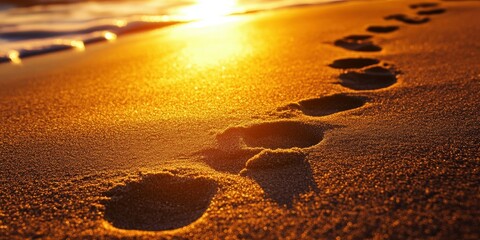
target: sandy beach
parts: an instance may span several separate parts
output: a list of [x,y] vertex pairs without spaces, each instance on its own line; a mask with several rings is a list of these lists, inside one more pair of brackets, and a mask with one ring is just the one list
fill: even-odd
[[351,1],[230,16],[221,20],[193,22],[126,36],[113,41],[89,45],[84,51],[66,51],[25,59],[20,64],[0,63],[0,239],[384,239],[480,239],[480,231],[480,1],[443,1],[426,3],[395,1]]

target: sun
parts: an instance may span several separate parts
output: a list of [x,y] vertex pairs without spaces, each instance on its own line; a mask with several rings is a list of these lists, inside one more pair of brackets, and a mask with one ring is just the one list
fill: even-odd
[[183,8],[179,11],[180,15],[181,15],[190,20],[205,20],[214,19],[230,14],[234,11],[237,6],[237,0],[196,0],[194,4]]

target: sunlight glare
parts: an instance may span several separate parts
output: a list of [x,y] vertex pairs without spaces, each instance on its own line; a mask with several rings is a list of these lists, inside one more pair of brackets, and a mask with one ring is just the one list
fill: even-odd
[[117,39],[117,35],[114,33],[107,31],[106,30],[103,34],[104,38],[108,41],[110,42],[115,40]]
[[73,40],[61,39],[57,39],[55,42],[55,44],[71,46],[73,48],[78,51],[84,51],[85,49],[85,45],[83,41],[79,40]]
[[86,50],[85,49],[85,46],[83,42],[84,41],[76,40],[71,40],[69,44],[77,50],[82,51]]
[[250,40],[247,36],[246,32],[238,26],[238,22],[234,21],[229,24],[218,24],[205,26],[200,29],[196,25],[190,24],[190,26],[186,25],[184,29],[189,29],[188,33],[181,33],[187,40],[193,33],[196,37],[199,34],[194,34],[200,32],[204,34],[203,37],[196,38],[195,41],[190,41],[180,50],[181,58],[185,66],[190,66],[195,69],[218,68],[227,62],[233,62],[241,60],[246,55],[250,54],[252,51]]
[[13,64],[21,64],[22,61],[21,61],[19,52],[15,50],[11,50],[10,52],[9,50],[8,56],[10,60]]

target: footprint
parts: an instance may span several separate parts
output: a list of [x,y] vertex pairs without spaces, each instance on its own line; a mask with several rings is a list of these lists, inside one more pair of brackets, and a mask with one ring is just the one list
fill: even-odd
[[422,3],[412,4],[411,3],[410,8],[414,9],[421,8],[427,8],[436,7],[440,4],[432,2],[424,2]]
[[232,173],[238,173],[242,176],[251,178],[257,182],[264,191],[266,197],[283,206],[291,207],[293,202],[300,194],[318,190],[309,164],[305,159],[307,155],[304,149],[322,142],[324,131],[331,126],[323,127],[299,121],[283,120],[274,122],[266,122],[244,127],[232,127],[217,136],[218,148],[205,150],[200,152],[203,161],[214,169],[220,171],[226,171]]
[[313,177],[313,173],[309,164],[306,160],[306,155],[299,149],[295,149],[268,150],[264,150],[259,154],[247,161],[245,168],[240,174],[243,176],[248,177],[254,180],[261,186],[264,191],[266,198],[272,199],[280,205],[288,207],[292,207],[294,201],[300,194],[312,191],[319,191]]
[[110,190],[106,195],[111,197],[105,204],[105,219],[117,228],[132,230],[158,231],[176,229],[190,224],[201,217],[208,207],[212,198],[216,191],[217,187],[216,183],[212,180],[201,177],[185,176],[179,177],[169,173],[147,174],[139,181],[127,183],[125,186],[120,186]]
[[388,26],[369,26],[367,29],[367,31],[375,33],[389,33],[398,30],[399,28],[398,26],[390,25]]
[[368,66],[378,64],[380,61],[376,59],[368,58],[344,58],[346,59],[341,59],[335,60],[332,64],[328,65],[333,68],[342,69],[362,68]]
[[423,17],[409,16],[405,14],[394,14],[392,15],[387,16],[383,19],[388,20],[395,20],[408,24],[422,24],[428,22],[430,19],[427,17]]
[[382,48],[374,44],[371,40],[373,36],[369,35],[351,35],[335,41],[333,45],[346,49],[354,51],[374,52],[383,50],[382,49]]
[[296,147],[301,148],[306,148],[318,144],[323,138],[323,130],[316,126],[298,121],[278,121],[276,122],[270,122],[262,123],[246,127],[237,127],[229,128],[221,134],[217,136],[217,140],[224,145],[226,143],[230,145],[233,143],[242,148],[284,149]]
[[217,136],[217,147],[212,149],[207,149],[197,153],[206,164],[218,171],[222,171],[232,173],[239,173],[242,169],[246,168],[246,163],[265,150],[299,149],[306,148],[316,145],[322,141],[324,132],[328,128],[297,121],[284,120],[273,122],[267,122],[244,127],[233,127],[226,130]]
[[374,66],[376,67],[371,67],[362,71],[352,71],[344,73],[339,76],[340,80],[340,84],[345,87],[356,90],[371,90],[383,88],[393,85],[397,80],[395,72],[386,68],[378,66]]
[[432,15],[441,14],[446,12],[446,9],[440,8],[436,8],[438,9],[425,10],[421,10],[416,13],[419,15]]
[[301,111],[305,115],[318,117],[320,116],[324,116],[336,113],[361,107],[365,104],[367,98],[361,97],[350,96],[343,94],[335,94],[333,95],[317,98],[302,100],[297,103],[293,103],[286,106],[282,108],[278,109],[279,111],[292,110],[297,110]]

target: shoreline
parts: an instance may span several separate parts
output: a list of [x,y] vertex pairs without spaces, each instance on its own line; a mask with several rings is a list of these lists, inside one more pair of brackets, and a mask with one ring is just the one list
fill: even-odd
[[[50,45],[40,45],[36,47],[30,47],[21,49],[5,51],[0,51],[0,64],[5,63],[19,64],[24,59],[35,56],[41,56],[50,53],[73,50],[83,51],[89,45],[104,42],[115,41],[117,37],[121,37],[135,33],[140,33],[160,29],[174,25],[181,24],[187,24],[191,23],[196,24],[206,21],[212,21],[212,19],[187,20],[177,19],[173,16],[161,15],[157,16],[153,15],[146,15],[141,17],[127,16],[128,21],[123,20],[121,25],[112,24],[108,25],[92,26],[86,29],[68,32],[42,31],[42,30],[22,32],[12,32],[0,33],[0,37],[6,37],[6,44],[9,38],[33,41],[32,36],[37,35],[43,35],[53,37],[59,35],[58,39],[50,39]],[[234,12],[224,16],[217,17],[220,22],[224,18],[253,14],[264,12],[278,11],[284,9],[292,9],[302,7],[312,7],[335,3],[341,3],[345,0],[330,0],[325,2],[296,4],[271,8],[246,10],[243,12]],[[89,37],[82,39],[75,38],[69,39],[68,36],[85,32],[89,33]],[[61,37],[66,35],[66,39]]]

